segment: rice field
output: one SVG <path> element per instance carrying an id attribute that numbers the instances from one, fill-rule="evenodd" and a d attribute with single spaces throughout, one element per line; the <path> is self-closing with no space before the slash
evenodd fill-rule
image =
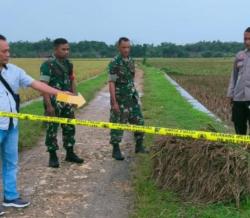
<path id="1" fill-rule="evenodd" d="M 233 58 L 215 58 L 211 59 L 207 58 L 191 59 L 167 59 L 161 58 L 159 59 L 149 59 L 147 63 L 151 65 L 161 69 L 167 73 L 173 78 L 184 88 L 192 95 L 205 105 L 208 109 L 214 113 L 224 121 L 228 124 L 230 124 L 231 116 L 231 107 L 226 97 L 227 89 L 232 69 L 233 62 Z"/>
<path id="2" fill-rule="evenodd" d="M 72 59 L 72 61 L 74 65 L 74 70 L 76 74 L 77 82 L 79 82 L 88 79 L 97 75 L 105 71 L 106 68 L 109 61 L 109 59 Z M 40 65 L 47 59 L 29 58 L 22 58 L 18 59 L 12 59 L 11 62 L 12 63 L 22 68 L 30 75 L 35 79 L 39 79 L 40 71 Z M 29 88 L 30 89 L 25 89 L 20 91 L 21 99 L 22 102 L 24 102 L 35 98 L 40 96 L 41 95 L 37 92 Z"/>
<path id="3" fill-rule="evenodd" d="M 175 72 L 175 73 L 189 75 L 214 75 L 223 74 L 227 75 L 232 71 L 233 59 L 234 58 L 151 58 L 147 60 L 147 63 L 154 66 L 158 68 L 171 70 Z"/>

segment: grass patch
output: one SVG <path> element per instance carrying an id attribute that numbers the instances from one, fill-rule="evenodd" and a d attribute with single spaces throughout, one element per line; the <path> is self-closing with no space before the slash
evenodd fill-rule
<path id="1" fill-rule="evenodd" d="M 170 192 L 164 192 L 158 189 L 151 178 L 152 170 L 152 164 L 149 156 L 140 156 L 137 160 L 135 173 L 134 186 L 136 197 L 136 201 L 135 210 L 131 217 L 136 218 L 191 218 L 238 218 L 236 217 L 244 218 L 250 217 L 250 203 L 247 198 L 244 203 L 243 201 L 241 209 L 237 210 L 234 204 L 228 204 L 226 205 L 218 203 L 217 204 L 201 205 L 181 202 L 175 194 Z M 154 68 L 144 67 L 144 95 L 142 99 L 145 120 L 147 125 L 161 126 L 166 127 L 190 129 L 204 129 L 207 125 L 211 125 L 219 131 L 225 132 L 225 130 L 221 123 L 215 121 L 207 115 L 192 108 L 192 106 L 184 100 L 171 84 L 164 78 L 164 73 Z M 152 145 L 154 138 L 152 135 L 147 135 L 145 142 L 147 146 Z"/>
<path id="2" fill-rule="evenodd" d="M 30 148 L 37 144 L 37 141 L 41 135 L 45 133 L 45 131 L 43 123 L 39 122 L 34 122 L 25 120 L 21 120 L 19 123 L 20 127 L 20 134 L 19 147 L 22 151 L 22 149 Z M 103 73 L 98 76 L 92 79 L 84 81 L 80 83 L 79 84 L 77 90 L 84 96 L 87 101 L 87 102 L 91 100 L 93 98 L 97 91 L 99 91 L 104 85 L 107 79 L 105 78 L 107 77 L 105 73 Z M 20 113 L 25 113 L 39 115 L 43 115 L 44 110 L 42 101 L 38 101 L 31 104 L 21 109 Z"/>
<path id="3" fill-rule="evenodd" d="M 194 130 L 203 129 L 207 126 L 213 126 L 220 131 L 224 131 L 224 129 L 220 123 L 215 121 L 215 120 L 204 113 L 197 110 L 192 107 L 192 105 L 185 101 L 183 98 L 176 90 L 166 79 L 164 75 L 161 71 L 154 68 L 149 68 L 145 68 L 144 83 L 144 90 L 145 94 L 142 99 L 143 103 L 144 115 L 147 122 L 149 124 L 166 127 L 175 128 L 193 129 Z"/>

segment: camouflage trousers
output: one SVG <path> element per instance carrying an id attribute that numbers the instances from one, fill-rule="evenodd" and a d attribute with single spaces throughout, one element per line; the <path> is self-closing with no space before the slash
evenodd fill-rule
<path id="1" fill-rule="evenodd" d="M 47 123 L 47 125 L 46 138 L 45 143 L 47 147 L 47 151 L 55 151 L 59 149 L 57 138 L 58 128 L 60 124 L 56 123 Z M 73 125 L 61 124 L 63 140 L 63 145 L 65 149 L 69 148 L 74 146 L 75 142 L 75 126 Z M 74 112 L 74 108 L 71 105 L 63 103 L 57 102 L 53 102 L 52 104 L 55 110 L 55 116 L 57 117 L 70 118 L 75 118 Z"/>
<path id="2" fill-rule="evenodd" d="M 131 99 L 129 100 L 131 101 L 125 101 L 119 102 L 119 99 L 118 102 L 120 108 L 120 112 L 116 112 L 111 109 L 110 112 L 110 122 L 116 123 L 120 123 L 124 124 L 128 123 L 138 125 L 144 125 L 144 121 L 140 106 L 138 101 L 135 97 Z M 123 133 L 125 131 L 119 130 L 111 130 L 110 135 L 110 144 L 115 145 L 113 144 L 118 144 L 122 141 Z M 134 134 L 135 140 L 137 144 L 142 144 L 143 142 L 144 137 L 144 133 L 139 132 L 135 132 Z"/>

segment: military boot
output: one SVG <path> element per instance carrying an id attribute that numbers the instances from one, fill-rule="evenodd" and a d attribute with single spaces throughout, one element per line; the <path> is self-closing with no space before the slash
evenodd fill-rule
<path id="1" fill-rule="evenodd" d="M 117 160 L 121 160 L 120 161 L 124 160 L 124 156 L 122 156 L 120 149 L 119 144 L 114 144 L 113 147 L 112 157 Z"/>
<path id="2" fill-rule="evenodd" d="M 50 152 L 49 163 L 49 167 L 56 168 L 60 167 L 59 166 L 59 163 L 58 158 L 56 152 L 57 151 L 50 151 L 49 154 Z"/>
<path id="3" fill-rule="evenodd" d="M 79 158 L 74 152 L 73 149 L 73 147 L 69 147 L 71 148 L 67 148 L 66 151 L 67 151 L 65 160 L 69 162 L 76 163 L 80 164 L 84 162 L 84 159 Z"/>
<path id="4" fill-rule="evenodd" d="M 145 148 L 142 142 L 137 142 L 135 148 L 135 153 L 141 153 L 146 154 L 144 153 L 149 153 Z"/>

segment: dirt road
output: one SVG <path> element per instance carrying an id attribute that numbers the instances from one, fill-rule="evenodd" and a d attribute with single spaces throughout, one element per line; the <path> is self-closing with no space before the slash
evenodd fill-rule
<path id="1" fill-rule="evenodd" d="M 122 145 L 122 149 L 126 156 L 126 160 L 122 162 L 116 161 L 111 158 L 111 147 L 109 144 L 109 130 L 103 129 L 96 129 L 85 127 L 77 127 L 76 142 L 76 150 L 78 155 L 85 158 L 85 163 L 82 165 L 71 164 L 64 161 L 65 154 L 62 145 L 58 153 L 61 165 L 59 169 L 52 169 L 47 167 L 48 161 L 48 153 L 45 152 L 44 139 L 43 137 L 34 148 L 28 151 L 23 152 L 20 156 L 20 163 L 19 186 L 23 197 L 30 199 L 32 203 L 30 207 L 23 210 L 10 209 L 6 209 L 6 217 L 30 217 L 43 218 L 47 217 L 92 218 L 127 218 L 130 212 L 133 208 L 133 196 L 131 184 L 131 174 L 130 169 L 134 156 L 133 138 L 131 133 L 126 133 Z M 86 107 L 77 112 L 77 119 L 108 121 L 109 115 L 109 95 L 107 86 L 106 85 Z M 141 70 L 137 70 L 136 83 L 138 89 L 142 94 L 143 73 Z M 62 144 L 60 137 L 58 137 L 60 144 Z"/>

